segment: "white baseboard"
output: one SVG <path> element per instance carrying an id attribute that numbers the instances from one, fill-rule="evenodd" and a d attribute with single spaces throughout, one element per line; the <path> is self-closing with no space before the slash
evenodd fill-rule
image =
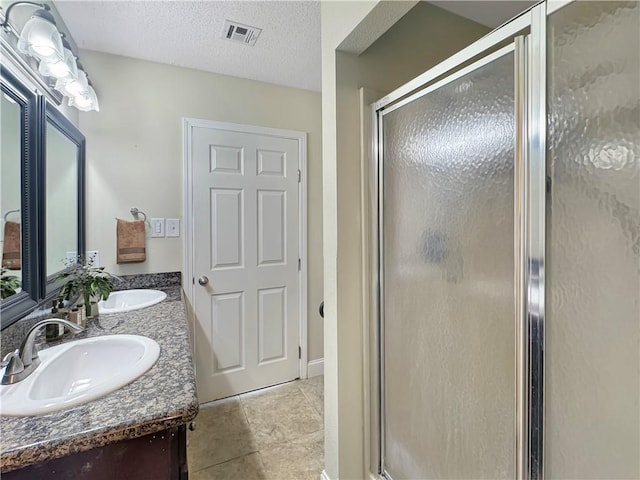
<path id="1" fill-rule="evenodd" d="M 320 359 L 312 360 L 308 362 L 307 367 L 307 377 L 309 378 L 322 375 L 324 374 L 324 359 Z"/>
<path id="2" fill-rule="evenodd" d="M 379 475 L 374 475 L 373 473 L 369 472 L 369 480 L 380 480 L 383 478 Z M 325 470 L 323 470 L 321 474 L 320 480 L 331 480 Z"/>

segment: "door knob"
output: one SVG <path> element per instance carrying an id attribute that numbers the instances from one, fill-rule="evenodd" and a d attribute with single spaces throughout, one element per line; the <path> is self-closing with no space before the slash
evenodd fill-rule
<path id="1" fill-rule="evenodd" d="M 202 276 L 198 279 L 198 283 L 202 286 L 203 286 L 207 285 L 209 281 L 208 277 L 204 276 Z"/>

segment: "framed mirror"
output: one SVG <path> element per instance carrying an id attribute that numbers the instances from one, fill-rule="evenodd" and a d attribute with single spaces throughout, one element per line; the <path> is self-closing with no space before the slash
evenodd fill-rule
<path id="1" fill-rule="evenodd" d="M 85 138 L 79 130 L 56 109 L 47 103 L 46 108 L 44 131 L 45 140 L 44 145 L 44 218 L 45 248 L 42 274 L 47 280 L 45 297 L 49 296 L 56 287 L 56 276 L 77 258 L 78 252 L 84 255 L 84 198 Z"/>
<path id="2" fill-rule="evenodd" d="M 0 70 L 2 82 L 0 121 L 1 132 L 0 161 L 0 252 L 2 256 L 2 297 L 0 301 L 0 328 L 4 329 L 36 308 L 54 298 L 61 285 L 56 279 L 66 266 L 65 262 L 74 260 L 78 252 L 85 254 L 84 186 L 85 166 L 85 139 L 81 132 L 37 91 L 35 87 L 28 87 L 29 82 L 12 74 L 4 65 Z"/>
<path id="3" fill-rule="evenodd" d="M 37 225 L 34 221 L 39 195 L 33 183 L 37 168 L 38 146 L 37 142 L 39 126 L 37 96 L 3 67 L 1 71 L 0 127 L 2 140 L 0 150 L 0 216 L 1 222 L 0 241 L 2 258 L 0 312 L 4 326 L 5 320 L 18 317 L 36 306 L 40 293 L 39 281 L 37 271 Z"/>

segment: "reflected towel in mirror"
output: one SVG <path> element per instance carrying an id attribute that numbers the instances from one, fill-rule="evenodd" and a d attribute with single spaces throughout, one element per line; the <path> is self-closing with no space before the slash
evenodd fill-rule
<path id="1" fill-rule="evenodd" d="M 4 227 L 3 255 L 2 258 L 2 267 L 11 270 L 21 270 L 21 227 L 20 223 L 12 221 L 6 221 Z"/>
<path id="2" fill-rule="evenodd" d="M 125 263 L 144 262 L 146 259 L 145 236 L 145 222 L 141 220 L 129 221 L 117 219 L 117 264 Z"/>

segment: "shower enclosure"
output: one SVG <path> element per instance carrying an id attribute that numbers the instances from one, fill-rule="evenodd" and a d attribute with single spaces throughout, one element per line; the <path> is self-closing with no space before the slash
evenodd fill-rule
<path id="1" fill-rule="evenodd" d="M 569 2 L 544 2 L 375 103 L 376 126 L 374 150 L 377 217 L 375 300 L 378 322 L 371 341 L 378 364 L 372 419 L 377 438 L 371 466 L 388 479 L 532 478 L 640 478 L 640 2 Z"/>

